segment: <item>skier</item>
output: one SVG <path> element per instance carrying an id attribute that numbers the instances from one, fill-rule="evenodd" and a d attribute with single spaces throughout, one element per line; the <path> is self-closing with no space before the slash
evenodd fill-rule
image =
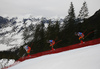
<path id="1" fill-rule="evenodd" d="M 55 41 L 53 40 L 49 40 L 48 44 L 49 42 L 50 44 L 50 45 L 52 48 L 52 50 L 56 50 L 52 47 L 55 45 Z"/>
<path id="2" fill-rule="evenodd" d="M 75 35 L 80 37 L 79 38 L 79 39 L 81 43 L 85 43 L 83 42 L 84 36 L 85 35 L 81 32 L 78 32 L 76 33 L 75 31 Z"/>
<path id="3" fill-rule="evenodd" d="M 24 48 L 26 51 L 28 55 L 29 58 L 30 54 L 29 56 L 31 49 L 29 46 L 25 46 Z"/>

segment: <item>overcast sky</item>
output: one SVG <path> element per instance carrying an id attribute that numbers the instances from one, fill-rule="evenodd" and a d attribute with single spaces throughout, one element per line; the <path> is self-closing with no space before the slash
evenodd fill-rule
<path id="1" fill-rule="evenodd" d="M 33 16 L 37 16 L 52 17 L 56 16 L 60 17 L 64 17 L 69 13 L 67 12 L 70 6 L 70 3 L 73 2 L 74 7 L 76 16 L 77 16 L 82 6 L 84 1 L 88 2 L 87 3 L 88 8 L 89 12 L 89 14 L 90 16 L 94 14 L 99 8 L 100 10 L 100 0 L 0 0 L 0 16 L 8 15 L 9 16 L 21 16 L 19 15 L 23 16 L 27 14 L 32 14 Z"/>

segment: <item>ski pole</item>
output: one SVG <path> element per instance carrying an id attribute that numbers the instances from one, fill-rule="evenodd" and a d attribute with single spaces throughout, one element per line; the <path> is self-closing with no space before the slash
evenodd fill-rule
<path id="1" fill-rule="evenodd" d="M 87 29 L 82 33 L 84 34 L 87 30 Z"/>
<path id="2" fill-rule="evenodd" d="M 93 32 L 89 32 L 85 37 L 85 38 L 89 35 L 95 31 L 91 31 Z"/>
<path id="3" fill-rule="evenodd" d="M 62 41 L 63 40 L 59 40 L 59 41 L 54 44 L 56 44 Z"/>

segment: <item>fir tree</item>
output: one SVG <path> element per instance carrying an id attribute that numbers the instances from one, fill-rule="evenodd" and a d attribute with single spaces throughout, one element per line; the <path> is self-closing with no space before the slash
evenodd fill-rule
<path id="1" fill-rule="evenodd" d="M 40 44 L 44 45 L 44 41 L 45 35 L 44 27 L 45 29 L 44 24 L 44 23 L 45 22 L 41 21 L 41 26 L 40 33 L 40 37 L 43 43 Z"/>
<path id="2" fill-rule="evenodd" d="M 64 20 L 65 26 L 64 24 L 65 28 L 68 28 L 70 26 L 74 25 L 75 23 L 75 15 L 73 3 L 71 1 L 71 3 L 70 7 L 68 11 L 68 15 L 67 15 Z"/>
<path id="3" fill-rule="evenodd" d="M 71 3 L 68 13 L 68 23 L 72 24 L 71 25 L 75 23 L 74 20 L 75 22 L 75 15 L 73 3 L 71 1 Z"/>
<path id="4" fill-rule="evenodd" d="M 54 32 L 56 37 L 57 37 L 60 31 L 60 26 L 59 28 L 60 24 L 59 26 L 59 21 L 56 21 L 55 28 Z"/>
<path id="5" fill-rule="evenodd" d="M 73 35 L 75 31 L 75 15 L 73 3 L 71 2 L 70 8 L 69 8 L 68 12 L 68 16 L 66 16 L 66 20 L 68 21 L 66 21 L 64 26 L 64 30 L 62 30 L 63 35 L 62 36 L 63 41 L 66 41 L 63 43 L 67 42 L 66 43 L 65 45 L 69 44 L 68 45 L 72 44 L 73 41 L 71 41 L 75 39 L 73 37 L 75 36 Z"/>
<path id="6" fill-rule="evenodd" d="M 53 34 L 54 30 L 54 27 L 51 20 L 49 20 L 48 29 L 47 27 L 46 36 L 47 40 L 52 39 L 53 39 L 54 32 Z"/>
<path id="7" fill-rule="evenodd" d="M 82 8 L 81 6 L 81 11 L 80 9 L 79 14 L 77 18 L 82 20 L 88 17 L 88 12 L 89 14 L 87 4 L 88 3 L 84 2 Z"/>
<path id="8" fill-rule="evenodd" d="M 68 12 L 69 19 L 75 19 L 75 15 L 73 3 L 71 2 L 70 8 Z"/>
<path id="9" fill-rule="evenodd" d="M 39 36 L 40 32 L 39 34 L 40 30 L 40 25 L 36 25 L 36 27 L 34 36 L 34 40 L 36 43 L 39 39 L 40 41 L 40 34 Z"/>

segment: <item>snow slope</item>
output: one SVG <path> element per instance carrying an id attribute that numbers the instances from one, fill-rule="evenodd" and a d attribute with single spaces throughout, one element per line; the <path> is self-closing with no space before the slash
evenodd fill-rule
<path id="1" fill-rule="evenodd" d="M 59 53 L 48 55 L 42 56 L 40 57 L 27 60 L 24 61 L 16 65 L 9 68 L 7 69 L 100 69 L 100 44 L 95 44 L 97 45 L 93 45 L 85 47 L 72 50 L 68 51 L 66 51 Z"/>

